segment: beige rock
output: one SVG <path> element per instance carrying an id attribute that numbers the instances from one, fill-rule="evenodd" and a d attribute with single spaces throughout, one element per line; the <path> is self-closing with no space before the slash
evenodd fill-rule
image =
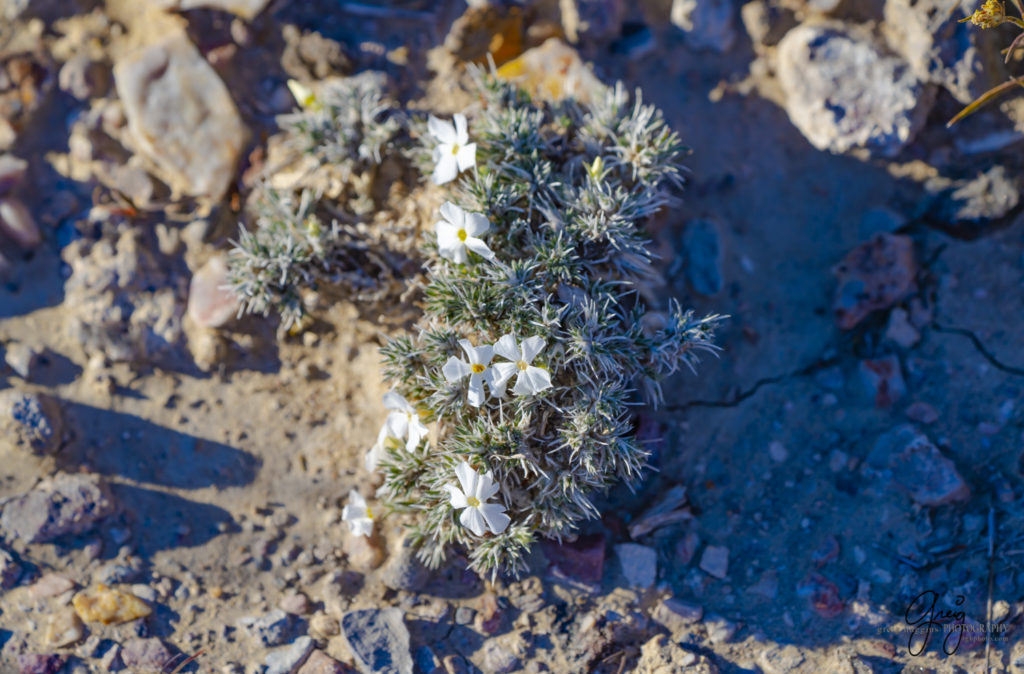
<path id="1" fill-rule="evenodd" d="M 354 569 L 361 572 L 367 572 L 376 568 L 383 562 L 384 555 L 379 542 L 376 537 L 370 537 L 358 535 L 347 532 L 343 544 L 344 551 L 348 557 L 349 564 Z"/>
<path id="2" fill-rule="evenodd" d="M 557 38 L 550 38 L 540 46 L 529 50 L 518 57 L 501 66 L 497 71 L 500 78 L 515 82 L 539 98 L 555 101 L 570 97 L 585 102 L 592 100 L 604 91 L 604 87 L 576 51 Z"/>
<path id="3" fill-rule="evenodd" d="M 99 622 L 105 624 L 115 624 L 125 622 L 150 615 L 152 610 L 145 602 L 133 595 L 99 584 L 94 588 L 84 591 L 75 596 L 73 600 L 73 606 L 79 617 L 86 622 Z"/>
<path id="4" fill-rule="evenodd" d="M 75 582 L 62 575 L 54 573 L 45 574 L 29 588 L 29 594 L 35 599 L 43 599 L 57 596 L 75 587 Z"/>
<path id="5" fill-rule="evenodd" d="M 67 609 L 51 616 L 49 620 L 45 636 L 47 644 L 59 648 L 77 643 L 83 639 L 85 635 L 84 625 L 79 617 L 74 611 Z"/>
<path id="6" fill-rule="evenodd" d="M 173 31 L 171 35 L 160 42 L 137 49 L 120 58 L 114 67 L 116 89 L 124 105 L 131 143 L 157 165 L 169 185 L 177 191 L 193 196 L 202 196 L 217 200 L 221 198 L 234 176 L 236 166 L 246 135 L 238 111 L 223 82 L 183 32 Z"/>
<path id="7" fill-rule="evenodd" d="M 340 634 L 340 624 L 336 618 L 321 613 L 313 616 L 310 622 L 310 633 L 314 636 L 328 638 Z"/>
<path id="8" fill-rule="evenodd" d="M 228 265 L 223 256 L 217 256 L 212 258 L 196 271 L 192 278 L 190 286 L 188 305 L 188 314 L 199 326 L 215 328 L 221 327 L 236 316 L 239 303 L 238 297 L 228 288 Z"/>

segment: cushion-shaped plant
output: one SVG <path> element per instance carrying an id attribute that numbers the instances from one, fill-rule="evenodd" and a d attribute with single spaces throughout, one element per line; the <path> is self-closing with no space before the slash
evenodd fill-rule
<path id="1" fill-rule="evenodd" d="M 481 106 L 477 112 L 448 121 L 431 118 L 427 127 L 424 168 L 433 181 L 449 187 L 449 199 L 438 212 L 435 238 L 427 246 L 428 282 L 418 334 L 396 338 L 383 348 L 391 412 L 367 463 L 384 477 L 373 513 L 404 512 L 414 514 L 413 535 L 425 563 L 439 565 L 451 544 L 464 547 L 475 570 L 492 573 L 522 570 L 526 553 L 537 536 L 558 538 L 571 534 L 583 519 L 599 516 L 591 498 L 617 481 L 638 482 L 649 454 L 636 438 L 630 410 L 638 390 L 649 403 L 661 402 L 660 381 L 684 365 L 692 369 L 700 352 L 711 350 L 715 316 L 697 317 L 672 300 L 669 312 L 645 312 L 634 285 L 653 271 L 644 222 L 669 202 L 671 189 L 681 186 L 681 142 L 656 108 L 631 99 L 621 86 L 606 90 L 591 103 L 534 101 L 515 85 L 480 75 Z M 423 422 L 436 424 L 435 441 L 429 441 Z"/>

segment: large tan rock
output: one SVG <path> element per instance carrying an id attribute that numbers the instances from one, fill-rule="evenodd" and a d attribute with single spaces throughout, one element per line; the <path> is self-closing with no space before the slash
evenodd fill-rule
<path id="1" fill-rule="evenodd" d="M 234 176 L 236 165 L 245 140 L 246 133 L 236 107 L 223 82 L 184 34 L 176 31 L 163 40 L 134 50 L 121 57 L 114 67 L 115 85 L 125 108 L 131 144 L 156 164 L 166 182 L 177 192 L 216 200 L 222 197 Z"/>

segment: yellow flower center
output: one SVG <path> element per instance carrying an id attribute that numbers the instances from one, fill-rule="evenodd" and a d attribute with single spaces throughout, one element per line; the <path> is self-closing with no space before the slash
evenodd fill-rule
<path id="1" fill-rule="evenodd" d="M 993 28 L 1000 25 L 1007 20 L 1003 3 L 999 0 L 988 0 L 966 20 L 982 28 Z"/>
<path id="2" fill-rule="evenodd" d="M 471 371 L 476 374 L 483 373 L 486 369 L 484 365 L 480 364 L 471 364 Z"/>
<path id="3" fill-rule="evenodd" d="M 459 240 L 463 242 L 467 239 L 468 235 L 465 229 L 459 229 L 457 233 L 457 236 Z"/>
<path id="4" fill-rule="evenodd" d="M 452 145 L 452 150 L 451 154 L 454 156 L 458 154 L 460 147 L 457 143 Z"/>
<path id="5" fill-rule="evenodd" d="M 470 507 L 479 507 L 481 504 L 480 500 L 474 496 L 467 497 L 467 502 Z"/>
<path id="6" fill-rule="evenodd" d="M 523 360 L 519 360 L 516 364 L 519 370 L 524 371 L 528 368 L 528 364 L 527 362 Z"/>
<path id="7" fill-rule="evenodd" d="M 366 509 L 366 517 L 369 519 L 373 520 L 374 518 L 371 510 L 368 506 Z"/>

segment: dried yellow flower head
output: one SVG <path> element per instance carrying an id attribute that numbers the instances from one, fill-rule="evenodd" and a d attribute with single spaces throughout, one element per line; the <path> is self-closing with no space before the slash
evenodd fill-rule
<path id="1" fill-rule="evenodd" d="M 993 28 L 1002 24 L 1007 20 L 1004 3 L 999 0 L 986 0 L 986 2 L 969 17 L 960 22 L 968 21 L 982 28 Z"/>

